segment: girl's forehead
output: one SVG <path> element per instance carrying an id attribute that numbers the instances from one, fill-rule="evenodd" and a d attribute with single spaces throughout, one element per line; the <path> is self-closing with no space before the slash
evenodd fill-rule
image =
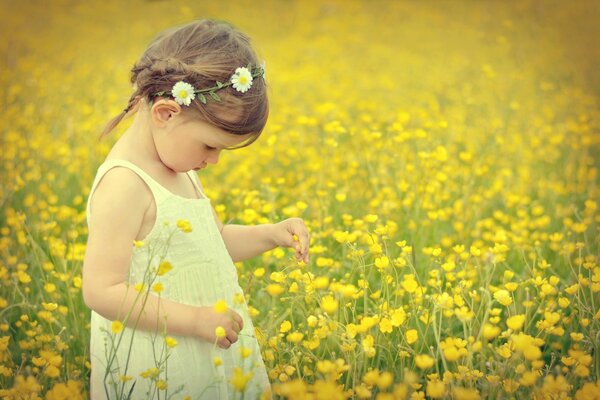
<path id="1" fill-rule="evenodd" d="M 223 148 L 230 148 L 235 147 L 239 145 L 252 137 L 254 135 L 250 134 L 240 135 L 231 133 L 223 130 L 207 123 L 202 123 L 202 127 L 201 131 L 205 139 L 211 139 L 211 145 L 216 146 Z"/>

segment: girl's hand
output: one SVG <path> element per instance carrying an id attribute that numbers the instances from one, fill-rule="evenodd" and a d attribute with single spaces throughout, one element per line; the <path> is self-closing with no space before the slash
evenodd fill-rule
<path id="1" fill-rule="evenodd" d="M 297 261 L 307 263 L 309 262 L 309 254 L 310 236 L 302 218 L 289 218 L 273 225 L 272 239 L 277 246 L 294 248 Z"/>
<path id="2" fill-rule="evenodd" d="M 215 343 L 222 348 L 227 349 L 238 340 L 238 335 L 243 327 L 243 320 L 238 313 L 230 309 L 223 313 L 216 312 L 213 307 L 198 307 L 197 317 L 194 323 L 194 336 L 198 337 L 211 343 Z M 217 337 L 217 328 L 223 328 L 223 337 Z"/>

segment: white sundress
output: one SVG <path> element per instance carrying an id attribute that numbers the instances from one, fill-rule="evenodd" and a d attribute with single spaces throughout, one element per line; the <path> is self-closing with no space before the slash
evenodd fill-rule
<path id="1" fill-rule="evenodd" d="M 162 298 L 194 306 L 211 306 L 222 299 L 243 318 L 243 327 L 238 340 L 227 350 L 197 338 L 171 335 L 178 342 L 174 348 L 165 347 L 164 335 L 136 329 L 131 350 L 129 344 L 134 330 L 126 326 L 120 334 L 112 334 L 111 322 L 92 310 L 90 349 L 91 371 L 90 394 L 92 400 L 107 399 L 104 385 L 108 350 L 111 346 L 110 336 L 117 338 L 122 334 L 122 340 L 106 379 L 110 399 L 118 398 L 109 382 L 113 381 L 122 386 L 120 376 L 126 376 L 123 392 L 127 394 L 135 381 L 131 399 L 157 398 L 157 394 L 148 396 L 149 389 L 155 390 L 158 378 L 167 382 L 167 388 L 160 391 L 160 399 L 182 399 L 186 397 L 193 399 L 228 399 L 243 398 L 230 381 L 235 374 L 249 376 L 243 395 L 244 399 L 270 398 L 270 385 L 246 302 L 240 300 L 242 292 L 235 267 L 216 224 L 210 202 L 201 190 L 194 172 L 187 173 L 202 198 L 192 199 L 176 195 L 161 185 L 136 165 L 125 160 L 107 159 L 98 169 L 87 203 L 87 222 L 90 220 L 90 199 L 98 183 L 107 171 L 115 167 L 125 167 L 135 172 L 151 189 L 156 205 L 156 222 L 140 248 L 134 247 L 129 272 L 130 287 L 142 282 L 148 265 L 156 268 L 160 259 L 149 254 L 163 246 L 164 259 L 170 262 L 174 268 L 154 281 L 163 284 Z M 170 354 L 167 361 L 166 376 L 164 371 L 155 379 L 140 375 L 158 365 L 155 361 L 168 348 Z M 189 234 L 176 230 L 177 220 L 189 220 L 192 230 Z M 167 248 L 165 244 L 169 228 L 175 232 Z M 214 365 L 215 356 L 222 360 L 222 365 Z"/>

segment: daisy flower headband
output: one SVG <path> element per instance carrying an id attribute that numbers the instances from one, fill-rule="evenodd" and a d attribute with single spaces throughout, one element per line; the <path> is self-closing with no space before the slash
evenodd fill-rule
<path id="1" fill-rule="evenodd" d="M 171 91 L 163 91 L 150 95 L 153 97 L 168 95 L 172 96 L 178 104 L 189 106 L 193 100 L 197 97 L 201 103 L 207 104 L 207 95 L 216 101 L 221 101 L 216 92 L 224 88 L 231 86 L 236 90 L 242 93 L 246 92 L 251 88 L 254 78 L 260 77 L 265 78 L 265 69 L 264 65 L 255 67 L 253 70 L 250 63 L 248 66 L 236 68 L 235 73 L 230 77 L 229 81 L 225 82 L 216 81 L 216 85 L 208 88 L 200 89 L 194 88 L 190 83 L 183 81 L 179 81 L 172 87 Z"/>

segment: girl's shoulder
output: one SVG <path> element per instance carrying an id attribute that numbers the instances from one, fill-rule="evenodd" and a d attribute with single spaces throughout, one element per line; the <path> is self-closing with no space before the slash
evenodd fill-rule
<path id="1" fill-rule="evenodd" d="M 152 193 L 143 179 L 134 171 L 126 167 L 115 165 L 107 169 L 101 166 L 98 171 L 97 181 L 94 186 L 89 196 L 89 209 L 90 213 L 98 213 L 117 220 L 121 217 L 128 216 L 143 215 L 153 201 Z"/>

